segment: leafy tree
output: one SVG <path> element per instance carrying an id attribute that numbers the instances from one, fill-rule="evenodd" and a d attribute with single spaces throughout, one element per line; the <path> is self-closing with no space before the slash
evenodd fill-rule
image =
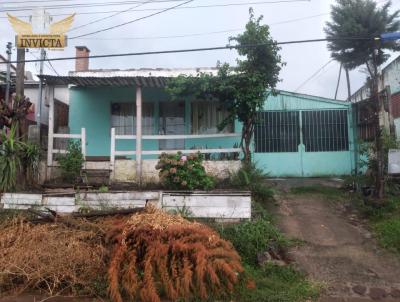
<path id="1" fill-rule="evenodd" d="M 202 72 L 195 77 L 182 75 L 170 80 L 167 89 L 174 99 L 188 97 L 205 100 L 220 100 L 228 109 L 229 115 L 218 127 L 222 129 L 237 118 L 243 125 L 241 145 L 245 155 L 244 159 L 248 164 L 251 160 L 251 152 L 250 148 L 256 120 L 256 114 L 263 106 L 268 95 L 273 92 L 279 80 L 279 73 L 283 64 L 276 41 L 272 39 L 267 25 L 261 24 L 262 16 L 255 18 L 253 11 L 250 8 L 250 16 L 244 32 L 235 37 L 228 38 L 230 42 L 235 42 L 235 47 L 241 57 L 237 61 L 237 66 L 231 66 L 227 64 L 217 64 L 218 74 L 214 76 Z"/>
<path id="2" fill-rule="evenodd" d="M 389 32 L 394 32 L 400 29 L 399 10 L 390 14 L 391 1 L 389 1 L 380 8 L 378 7 L 376 2 L 372 0 L 337 0 L 337 4 L 332 6 L 331 15 L 332 21 L 327 23 L 325 30 L 328 39 L 334 39 L 328 43 L 328 48 L 331 52 L 334 59 L 342 63 L 347 68 L 351 70 L 363 65 L 366 66 L 370 74 L 371 78 L 375 78 L 374 62 L 379 66 L 387 61 L 390 56 L 383 50 L 400 50 L 400 44 L 394 41 L 381 44 L 376 53 L 377 46 L 376 41 L 372 38 L 379 37 L 382 33 Z M 341 38 L 361 38 L 359 39 L 339 39 Z"/>
<path id="3" fill-rule="evenodd" d="M 380 125 L 378 113 L 382 111 L 384 106 L 379 97 L 378 76 L 378 67 L 389 59 L 389 55 L 384 51 L 391 50 L 400 50 L 400 44 L 396 42 L 379 43 L 374 37 L 379 37 L 382 33 L 389 32 L 394 32 L 400 30 L 399 10 L 390 14 L 391 1 L 386 2 L 382 7 L 378 7 L 376 2 L 372 0 L 337 0 L 337 4 L 332 6 L 331 16 L 332 22 L 327 22 L 325 30 L 327 37 L 330 41 L 328 47 L 333 58 L 343 64 L 344 67 L 351 70 L 364 65 L 367 69 L 371 79 L 371 96 L 375 101 L 374 111 L 376 112 L 376 135 L 375 144 L 377 163 L 375 173 L 375 178 L 376 196 L 382 199 L 384 192 L 384 155 L 382 137 L 383 130 Z"/>

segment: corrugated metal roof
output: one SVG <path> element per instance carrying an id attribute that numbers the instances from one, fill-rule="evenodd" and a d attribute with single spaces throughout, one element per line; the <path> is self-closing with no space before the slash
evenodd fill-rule
<path id="1" fill-rule="evenodd" d="M 218 73 L 218 69 L 214 67 L 197 67 L 195 68 L 151 68 L 129 69 L 122 70 L 116 69 L 103 69 L 95 70 L 93 69 L 85 71 L 70 71 L 68 75 L 70 76 L 89 77 L 168 77 L 176 77 L 180 75 L 192 76 L 196 76 L 200 73 L 206 73 L 211 75 L 215 75 Z"/>
<path id="2" fill-rule="evenodd" d="M 160 88 L 165 86 L 168 79 L 182 75 L 191 76 L 195 76 L 201 73 L 207 73 L 211 75 L 217 75 L 218 70 L 215 68 L 198 67 L 200 68 L 187 68 L 169 69 L 161 68 L 151 69 L 147 68 L 123 70 L 92 70 L 77 72 L 70 72 L 68 76 L 61 76 L 45 75 L 39 76 L 49 84 L 56 85 L 65 85 L 88 86 L 94 87 L 105 86 L 112 86 L 116 87 L 129 86 L 157 87 Z"/>
<path id="3" fill-rule="evenodd" d="M 84 87 L 89 87 L 112 86 L 116 87 L 137 86 L 159 88 L 165 87 L 168 79 L 167 77 L 157 77 L 151 76 L 145 77 L 141 76 L 129 77 L 125 76 L 125 77 L 120 76 L 110 77 L 100 77 L 78 76 L 63 76 L 43 75 L 38 77 L 42 78 L 47 84 L 54 85 L 72 85 Z"/>

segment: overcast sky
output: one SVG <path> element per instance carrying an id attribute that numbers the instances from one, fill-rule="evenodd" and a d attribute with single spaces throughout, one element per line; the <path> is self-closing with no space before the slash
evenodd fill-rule
<path id="1" fill-rule="evenodd" d="M 257 15 L 263 15 L 265 23 L 270 25 L 273 38 L 278 41 L 324 38 L 323 28 L 329 17 L 330 6 L 335 0 L 311 0 L 307 1 L 202 8 L 176 9 L 115 29 L 80 39 L 70 39 L 68 47 L 63 51 L 49 51 L 49 58 L 74 55 L 76 45 L 85 45 L 90 49 L 92 55 L 102 54 L 222 46 L 227 44 L 228 37 L 239 33 L 248 20 L 248 10 L 251 5 Z M 103 68 L 122 69 L 147 67 L 151 68 L 206 67 L 215 66 L 217 60 L 234 64 L 237 55 L 235 51 L 222 50 L 209 52 L 99 59 L 90 60 L 90 68 L 98 69 Z M 330 55 L 324 43 L 300 44 L 282 46 L 281 55 L 286 64 L 280 75 L 282 80 L 278 88 L 295 92 L 305 81 L 330 60 Z M 55 15 L 78 12 L 73 27 L 77 27 L 111 15 L 110 11 L 123 11 L 138 5 L 132 2 L 127 5 L 116 4 L 117 0 L 52 0 L 44 3 L 48 5 L 102 3 L 115 2 L 110 6 L 69 8 L 47 10 Z M 144 4 L 131 11 L 117 15 L 106 20 L 71 31 L 69 37 L 87 33 L 122 23 L 154 13 L 153 8 L 164 8 L 176 5 L 181 2 L 166 2 L 153 4 Z M 316 77 L 301 88 L 298 92 L 333 98 L 340 65 L 332 61 Z M 0 52 L 4 55 L 7 41 L 14 41 L 14 33 L 6 18 L 6 14 L 3 10 L 0 14 L 0 45 L 4 50 Z M 260 2 L 263 0 L 195 0 L 184 6 L 192 6 L 237 3 Z M 9 9 L 16 6 L 22 8 L 26 5 L 39 4 L 38 0 L 34 2 L 19 0 L 0 0 L 0 10 Z M 353 93 L 365 82 L 365 74 L 353 70 L 350 75 Z M 74 61 L 53 62 L 54 67 L 61 76 L 74 69 Z M 347 95 L 345 79 L 343 76 L 338 98 L 344 99 Z M 26 68 L 36 74 L 38 73 L 38 64 L 30 63 Z M 32 59 L 39 56 L 39 50 L 31 50 L 26 59 Z M 11 12 L 16 16 L 29 15 L 29 11 Z M 47 64 L 45 68 L 45 74 L 56 74 Z M 393 8 L 400 9 L 400 0 L 394 0 Z M 200 34 L 195 36 L 183 37 L 169 37 L 190 34 Z M 79 14 L 85 12 L 108 12 L 99 14 Z M 55 21 L 66 16 L 54 16 Z M 204 34 L 203 33 L 230 31 L 222 33 Z M 18 4 L 14 2 L 26 2 Z"/>

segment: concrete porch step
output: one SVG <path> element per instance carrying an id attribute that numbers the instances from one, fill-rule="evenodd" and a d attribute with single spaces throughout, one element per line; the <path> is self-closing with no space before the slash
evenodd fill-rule
<path id="1" fill-rule="evenodd" d="M 82 172 L 82 178 L 83 182 L 88 182 L 86 183 L 90 185 L 97 184 L 109 184 L 110 180 L 110 176 L 111 170 L 107 169 L 83 169 Z"/>

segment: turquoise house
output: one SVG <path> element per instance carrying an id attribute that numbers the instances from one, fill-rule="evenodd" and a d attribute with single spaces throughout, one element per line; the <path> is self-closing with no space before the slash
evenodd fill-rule
<path id="1" fill-rule="evenodd" d="M 220 131 L 216 128 L 228 113 L 225 107 L 217 102 L 184 99 L 177 101 L 171 101 L 164 88 L 168 78 L 184 73 L 195 75 L 199 72 L 216 73 L 215 69 L 169 70 L 162 69 L 122 71 L 88 71 L 74 72 L 67 76 L 43 76 L 47 86 L 69 85 L 69 134 L 52 133 L 51 120 L 58 118 L 50 113 L 49 130 L 49 152 L 48 165 L 52 166 L 52 155 L 63 150 L 53 150 L 52 141 L 57 138 L 81 138 L 83 151 L 88 162 L 98 162 L 109 163 L 112 170 L 119 160 L 124 167 L 131 167 L 128 161 L 136 161 L 136 169 L 142 171 L 137 162 L 152 163 L 150 169 L 154 169 L 154 163 L 161 152 L 175 152 L 180 150 L 186 153 L 202 152 L 212 161 L 224 161 L 229 168 L 238 159 L 240 152 L 241 125 L 237 121 Z M 350 175 L 355 168 L 354 143 L 350 103 L 284 91 L 280 91 L 276 96 L 270 96 L 266 101 L 263 109 L 259 114 L 255 132 L 253 148 L 253 160 L 272 177 L 308 177 L 342 175 Z M 142 117 L 138 123 L 138 116 Z"/>

